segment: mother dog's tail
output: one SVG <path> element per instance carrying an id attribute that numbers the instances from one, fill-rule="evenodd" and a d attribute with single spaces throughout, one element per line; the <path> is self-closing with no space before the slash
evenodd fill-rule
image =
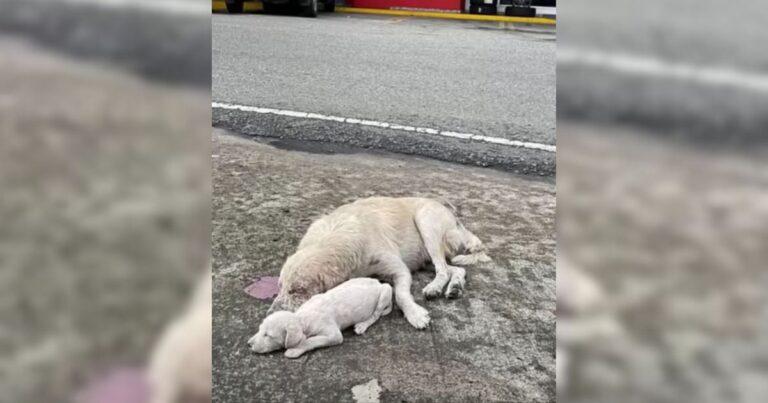
<path id="1" fill-rule="evenodd" d="M 457 255 L 450 259 L 452 264 L 460 266 L 471 265 L 479 263 L 485 263 L 493 261 L 484 251 L 478 251 L 478 252 L 466 254 Z"/>

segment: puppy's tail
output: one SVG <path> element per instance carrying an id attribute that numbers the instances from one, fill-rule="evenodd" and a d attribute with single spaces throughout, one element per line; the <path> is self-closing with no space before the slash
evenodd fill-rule
<path id="1" fill-rule="evenodd" d="M 384 287 L 384 290 L 380 296 L 378 304 L 382 312 L 381 315 L 383 316 L 387 315 L 392 311 L 394 304 L 394 294 L 392 286 L 385 283 L 381 285 Z"/>
<path id="2" fill-rule="evenodd" d="M 485 263 L 492 262 L 492 259 L 484 252 L 479 252 L 475 253 L 454 256 L 454 257 L 450 259 L 452 264 L 460 266 L 472 265 L 480 263 Z"/>

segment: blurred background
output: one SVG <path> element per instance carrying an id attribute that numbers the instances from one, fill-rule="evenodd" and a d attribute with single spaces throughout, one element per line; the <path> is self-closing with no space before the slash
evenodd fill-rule
<path id="1" fill-rule="evenodd" d="M 207 1 L 188 0 L 124 1 L 72 0 L 64 1 L 0 1 L 0 216 L 0 402 L 148 402 L 150 390 L 145 370 L 167 325 L 184 314 L 194 285 L 204 279 L 210 248 L 210 7 Z M 210 357 L 210 338 L 207 347 L 196 347 L 201 357 Z M 203 306 L 207 290 L 199 292 Z"/>
<path id="2" fill-rule="evenodd" d="M 768 54 L 758 50 L 768 37 L 764 25 L 768 11 L 760 2 L 738 0 L 729 2 L 693 1 L 571 0 L 560 4 L 558 34 L 558 266 L 558 329 L 557 340 L 558 402 L 761 402 L 768 396 L 768 320 L 765 292 L 768 287 L 768 205 L 766 153 L 768 106 Z"/>

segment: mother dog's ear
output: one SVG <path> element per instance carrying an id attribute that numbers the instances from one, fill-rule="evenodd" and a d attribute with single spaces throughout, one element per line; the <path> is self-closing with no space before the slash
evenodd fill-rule
<path id="1" fill-rule="evenodd" d="M 305 336 L 301 327 L 299 320 L 297 318 L 293 318 L 288 323 L 286 327 L 286 333 L 285 340 L 284 344 L 287 349 L 293 348 L 297 346 L 305 340 Z"/>

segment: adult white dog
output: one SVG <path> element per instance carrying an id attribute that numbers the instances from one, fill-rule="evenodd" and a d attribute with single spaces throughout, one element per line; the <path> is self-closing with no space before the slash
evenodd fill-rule
<path id="1" fill-rule="evenodd" d="M 389 314 L 392 309 L 392 287 L 371 278 L 355 278 L 347 281 L 323 294 L 315 295 L 302 305 L 296 312 L 282 311 L 275 312 L 264 319 L 257 333 L 247 341 L 253 352 L 266 353 L 286 348 L 285 356 L 289 358 L 297 358 L 306 352 L 317 348 L 342 344 L 343 338 L 341 330 L 353 326 L 356 334 L 361 335 L 382 316 Z"/>
<path id="2" fill-rule="evenodd" d="M 459 223 L 452 210 L 435 200 L 424 198 L 401 198 L 373 197 L 359 200 L 341 207 L 314 222 L 301 241 L 296 252 L 286 260 L 280 273 L 279 292 L 269 311 L 294 310 L 312 296 L 324 292 L 353 277 L 375 276 L 392 281 L 397 305 L 411 325 L 419 329 L 425 328 L 430 320 L 428 312 L 414 301 L 411 291 L 411 272 L 420 269 L 431 260 L 437 275 L 422 291 L 427 298 L 437 297 L 446 289 L 445 296 L 454 299 L 462 294 L 465 281 L 465 269 L 453 265 L 466 265 L 489 260 L 479 239 Z"/>

